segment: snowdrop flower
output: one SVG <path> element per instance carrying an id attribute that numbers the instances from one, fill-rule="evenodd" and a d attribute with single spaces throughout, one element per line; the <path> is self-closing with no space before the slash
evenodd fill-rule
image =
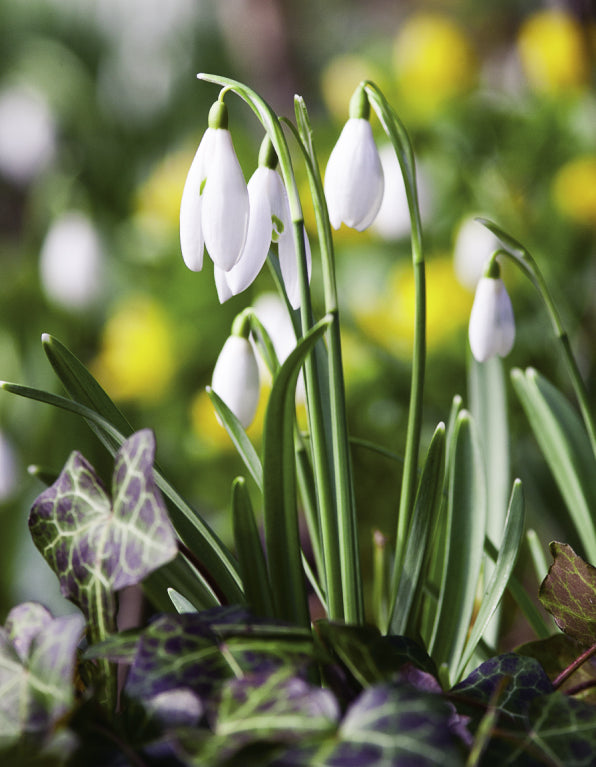
<path id="1" fill-rule="evenodd" d="M 370 107 L 364 88 L 359 87 L 352 98 L 350 105 L 350 115 L 331 154 L 326 168 L 324 185 L 330 221 L 334 228 L 338 229 L 343 221 L 348 226 L 361 231 L 367 228 L 374 220 L 382 202 L 384 186 L 383 171 L 369 121 Z"/>
<path id="2" fill-rule="evenodd" d="M 244 177 L 234 150 L 231 135 L 227 127 L 227 108 L 222 101 L 217 101 L 212 107 L 209 114 L 209 126 L 202 139 L 188 174 L 182 196 L 180 212 L 180 235 L 182 254 L 186 264 L 192 271 L 200 271 L 203 264 L 203 250 L 205 246 L 216 267 L 228 272 L 239 260 L 246 240 L 249 218 L 249 197 Z"/>
<path id="3" fill-rule="evenodd" d="M 258 406 L 260 388 L 258 367 L 253 348 L 247 337 L 248 329 L 242 323 L 239 329 L 232 327 L 232 334 L 226 341 L 220 353 L 213 372 L 212 383 L 212 389 L 225 403 L 236 416 L 245 430 L 252 423 Z"/>
<path id="4" fill-rule="evenodd" d="M 492 232 L 472 217 L 464 218 L 459 226 L 456 234 L 453 253 L 455 275 L 462 286 L 473 292 L 483 274 L 485 266 L 491 256 L 499 246 L 499 241 Z"/>
<path id="5" fill-rule="evenodd" d="M 90 220 L 80 212 L 70 211 L 61 216 L 51 227 L 46 236 L 40 252 L 40 277 L 45 292 L 49 299 L 66 309 L 75 311 L 86 308 L 99 298 L 104 288 L 104 254 L 98 233 Z"/>
<path id="6" fill-rule="evenodd" d="M 218 295 L 221 303 L 245 290 L 254 280 L 264 265 L 271 243 L 278 243 L 278 251 L 281 271 L 288 297 L 293 308 L 297 308 L 300 301 L 295 244 L 293 239 L 289 204 L 287 194 L 281 177 L 276 169 L 277 158 L 269 137 L 265 137 L 259 156 L 259 166 L 249 181 L 248 188 L 250 214 L 246 239 L 239 261 L 228 272 L 215 267 L 215 279 Z M 311 269 L 311 253 L 305 233 L 307 262 L 309 277 Z"/>
<path id="7" fill-rule="evenodd" d="M 469 341 L 472 352 L 477 362 L 483 362 L 498 354 L 502 357 L 506 356 L 512 348 L 515 336 L 515 328 L 513 311 L 511 301 L 500 276 L 500 269 L 496 260 L 492 259 L 489 264 L 484 275 L 479 281 L 477 286 L 469 324 Z"/>

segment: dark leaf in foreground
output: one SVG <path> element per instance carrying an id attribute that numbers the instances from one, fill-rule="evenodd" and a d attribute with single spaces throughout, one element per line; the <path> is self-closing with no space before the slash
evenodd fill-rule
<path id="1" fill-rule="evenodd" d="M 556 542 L 551 542 L 550 547 L 554 560 L 540 588 L 539 597 L 544 607 L 552 613 L 558 626 L 567 634 L 588 647 L 596 642 L 596 568 L 586 562 L 574 552 L 569 545 Z"/>

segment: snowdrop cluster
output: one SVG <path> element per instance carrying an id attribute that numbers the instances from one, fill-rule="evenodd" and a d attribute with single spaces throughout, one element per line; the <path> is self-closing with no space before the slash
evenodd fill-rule
<path id="1" fill-rule="evenodd" d="M 220 100 L 212 106 L 209 116 L 209 126 L 203 137 L 189 171 L 182 196 L 180 215 L 180 233 L 182 254 L 187 267 L 195 272 L 203 268 L 203 254 L 205 248 L 213 261 L 216 287 L 221 302 L 245 290 L 254 280 L 263 266 L 272 243 L 277 243 L 281 271 L 288 298 L 294 309 L 300 302 L 296 254 L 288 198 L 281 176 L 276 169 L 277 159 L 269 138 L 265 138 L 259 157 L 259 165 L 247 185 L 234 150 L 225 103 Z M 310 247 L 305 239 L 308 271 L 310 277 L 311 261 Z"/>

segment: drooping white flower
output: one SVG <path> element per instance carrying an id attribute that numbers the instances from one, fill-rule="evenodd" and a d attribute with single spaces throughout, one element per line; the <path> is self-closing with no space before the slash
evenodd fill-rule
<path id="1" fill-rule="evenodd" d="M 249 203 L 248 192 L 242 171 L 234 150 L 231 135 L 227 127 L 227 109 L 222 101 L 218 101 L 210 108 L 209 127 L 202 139 L 188 174 L 181 201 L 180 216 L 180 234 L 182 254 L 186 264 L 192 271 L 200 271 L 203 263 L 203 249 L 205 246 L 216 266 L 228 272 L 240 258 L 247 234 L 249 215 Z"/>
<path id="2" fill-rule="evenodd" d="M 499 246 L 499 241 L 492 232 L 472 217 L 467 217 L 462 221 L 457 229 L 454 246 L 454 269 L 458 282 L 473 292 L 483 274 L 487 261 Z"/>
<path id="3" fill-rule="evenodd" d="M 499 277 L 498 266 L 493 262 L 497 267 L 493 272 L 497 276 L 490 276 L 486 274 L 480 279 L 477 286 L 469 324 L 469 340 L 472 353 L 478 362 L 483 362 L 497 355 L 504 357 L 510 352 L 513 346 L 515 335 L 515 326 L 512 305 L 503 282 Z"/>
<path id="4" fill-rule="evenodd" d="M 249 181 L 248 186 L 250 213 L 247 236 L 241 256 L 237 263 L 228 272 L 215 268 L 215 282 L 221 304 L 230 297 L 244 291 L 254 280 L 263 266 L 272 243 L 278 243 L 278 252 L 282 277 L 289 301 L 294 309 L 298 308 L 300 301 L 296 249 L 293 236 L 290 209 L 286 189 L 279 173 L 275 168 L 277 159 L 270 141 L 266 136 L 259 157 L 259 165 Z M 312 260 L 309 243 L 304 230 L 308 278 L 310 279 Z"/>
<path id="5" fill-rule="evenodd" d="M 253 348 L 247 338 L 232 334 L 226 341 L 220 353 L 213 372 L 212 383 L 212 389 L 225 403 L 236 416 L 244 428 L 248 428 L 254 418 L 258 404 L 260 388 L 258 368 Z"/>
<path id="6" fill-rule="evenodd" d="M 52 225 L 45 238 L 40 254 L 40 277 L 45 292 L 50 300 L 70 310 L 84 309 L 98 299 L 104 289 L 104 253 L 97 230 L 86 216 L 77 211 L 71 211 L 66 213 Z"/>
<path id="7" fill-rule="evenodd" d="M 329 158 L 325 174 L 324 186 L 330 221 L 334 228 L 338 229 L 343 221 L 347 226 L 363 231 L 374 221 L 382 201 L 384 186 L 383 172 L 377 149 L 368 117 L 370 109 L 365 92 L 361 87 L 353 96 L 350 106 L 350 115 Z"/>

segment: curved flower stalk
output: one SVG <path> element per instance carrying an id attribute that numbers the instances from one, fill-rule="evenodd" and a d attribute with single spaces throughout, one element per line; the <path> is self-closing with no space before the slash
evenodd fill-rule
<path id="1" fill-rule="evenodd" d="M 338 229 L 342 223 L 359 231 L 366 229 L 374 220 L 379 210 L 383 198 L 384 184 L 383 170 L 369 121 L 370 109 L 369 101 L 363 88 L 358 88 L 350 103 L 350 115 L 329 158 L 325 174 L 324 186 L 330 221 L 334 228 Z"/>
<path id="2" fill-rule="evenodd" d="M 469 327 L 469 340 L 472 353 L 478 362 L 483 362 L 497 355 L 504 357 L 510 352 L 513 346 L 515 335 L 515 326 L 512 305 L 503 282 L 500 278 L 500 268 L 496 259 L 491 259 L 483 277 L 479 280 L 471 313 Z"/>
<path id="3" fill-rule="evenodd" d="M 252 423 L 258 406 L 260 388 L 258 367 L 254 350 L 248 339 L 250 331 L 250 325 L 241 313 L 233 326 L 231 334 L 223 346 L 215 366 L 212 379 L 212 389 L 221 398 L 234 414 L 245 429 Z"/>
<path id="4" fill-rule="evenodd" d="M 234 150 L 230 132 L 227 127 L 227 108 L 221 99 L 213 105 L 209 114 L 209 126 L 202 139 L 188 174 L 182 196 L 180 212 L 180 237 L 182 254 L 186 265 L 193 271 L 201 271 L 203 264 L 203 251 L 205 247 L 216 266 L 225 271 L 230 270 L 240 258 L 246 240 L 249 220 L 249 196 L 244 177 Z"/>

